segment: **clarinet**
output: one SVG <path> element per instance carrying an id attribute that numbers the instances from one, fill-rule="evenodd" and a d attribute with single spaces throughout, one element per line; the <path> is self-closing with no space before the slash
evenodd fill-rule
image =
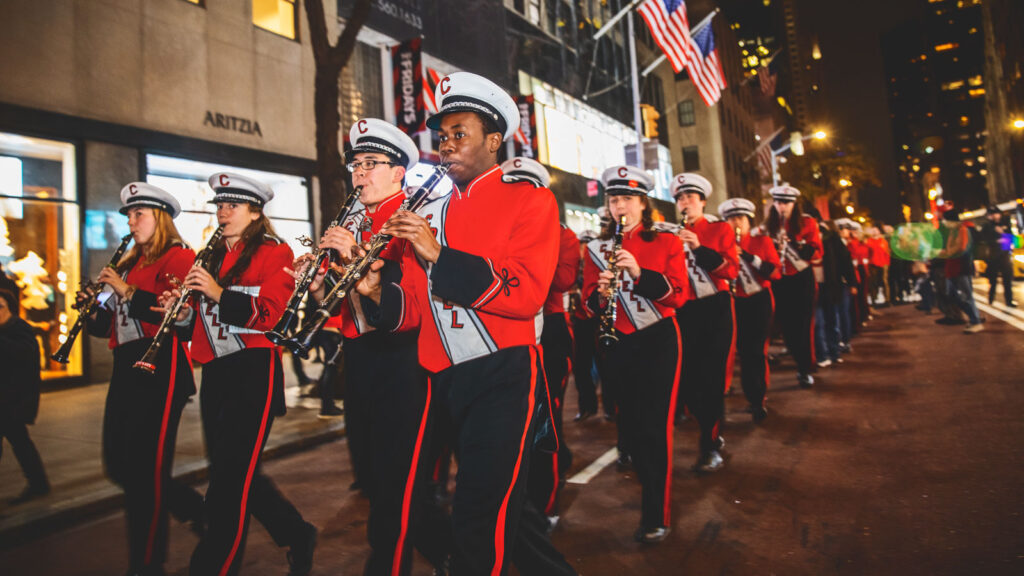
<path id="1" fill-rule="evenodd" d="M 369 239 L 369 247 L 364 255 L 345 266 L 338 281 L 323 299 L 299 332 L 292 337 L 283 340 L 279 343 L 286 347 L 301 358 L 307 358 L 316 336 L 322 330 L 332 313 L 366 274 L 371 266 L 392 239 L 391 235 L 379 232 Z M 434 167 L 434 171 L 420 187 L 407 196 L 398 210 L 414 212 L 422 208 L 436 187 L 446 175 L 449 168 L 447 164 L 440 164 Z"/>
<path id="2" fill-rule="evenodd" d="M 742 238 L 741 230 L 739 226 L 735 226 L 734 228 L 737 251 L 737 256 L 740 257 L 740 262 L 737 270 L 737 274 L 736 278 L 730 281 L 730 290 L 734 297 L 737 295 L 737 285 L 739 282 L 739 268 L 742 267 L 742 259 L 740 256 L 742 252 L 741 242 Z"/>
<path id="3" fill-rule="evenodd" d="M 72 347 L 88 318 L 97 310 L 98 300 L 95 296 L 79 308 L 79 315 L 69 332 L 66 339 L 59 349 L 51 356 L 52 360 L 64 364 L 68 362 Z M 115 268 L 125 253 L 128 245 L 132 239 L 132 234 L 128 234 L 122 237 L 120 245 L 115 251 L 111 259 L 107 264 L 107 268 Z M 85 290 L 94 289 L 97 296 L 106 283 L 90 283 L 82 288 Z"/>
<path id="4" fill-rule="evenodd" d="M 616 253 L 622 249 L 623 233 L 626 217 L 622 216 L 616 224 L 612 248 L 607 259 L 607 268 L 614 275 L 610 281 L 608 289 L 605 295 L 605 307 L 600 318 L 599 341 L 606 349 L 612 347 L 619 339 L 615 332 L 615 326 L 617 318 L 617 305 L 616 301 L 619 288 L 619 278 L 620 272 L 617 262 Z"/>
<path id="5" fill-rule="evenodd" d="M 181 295 L 166 312 L 157 332 L 143 357 L 135 363 L 134 367 L 152 374 L 156 369 L 156 360 L 163 343 L 172 332 L 179 313 L 193 294 L 193 289 L 182 289 Z M 221 238 L 224 231 L 224 225 L 220 225 L 215 231 L 204 248 L 196 256 L 193 266 L 208 267 L 214 248 Z"/>
<path id="6" fill-rule="evenodd" d="M 331 259 L 331 250 L 318 248 L 312 252 L 313 260 L 297 283 L 281 317 L 273 329 L 265 333 L 266 337 L 275 344 L 281 345 L 287 338 L 297 323 L 300 306 L 307 293 L 312 282 L 323 265 Z M 329 229 L 343 224 L 361 194 L 363 186 L 357 186 L 348 197 L 335 219 L 331 221 L 327 228 Z M 312 246 L 312 240 L 305 236 L 299 239 L 304 244 Z"/>

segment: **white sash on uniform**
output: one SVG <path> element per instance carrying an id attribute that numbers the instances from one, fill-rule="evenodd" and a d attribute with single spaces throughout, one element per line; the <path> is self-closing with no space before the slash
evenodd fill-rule
<path id="1" fill-rule="evenodd" d="M 616 296 L 616 301 L 632 326 L 638 331 L 654 324 L 663 318 L 661 314 L 650 299 L 633 294 L 633 287 L 636 281 L 623 269 L 620 273 L 619 291 Z M 607 270 L 607 259 L 605 255 L 612 249 L 613 239 L 603 240 L 592 240 L 587 245 L 588 253 L 594 263 L 600 271 Z"/>

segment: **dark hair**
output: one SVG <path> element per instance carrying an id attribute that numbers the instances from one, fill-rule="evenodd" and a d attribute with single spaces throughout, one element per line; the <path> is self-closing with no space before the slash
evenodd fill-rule
<path id="1" fill-rule="evenodd" d="M 19 312 L 19 306 L 18 297 L 11 291 L 4 289 L 0 289 L 0 298 L 6 301 L 12 315 L 13 316 L 18 316 Z"/>
<path id="2" fill-rule="evenodd" d="M 794 202 L 793 208 L 789 218 L 786 224 L 787 233 L 791 238 L 795 238 L 800 229 L 800 222 L 803 214 L 799 202 Z M 781 217 L 773 203 L 770 208 L 769 213 L 765 221 L 764 225 L 770 237 L 776 237 L 781 229 L 782 225 Z"/>
<path id="3" fill-rule="evenodd" d="M 265 241 L 267 237 L 278 238 L 268 218 L 261 208 L 252 204 L 247 204 L 251 210 L 259 213 L 259 218 L 251 222 L 242 233 L 239 240 L 243 245 L 242 253 L 226 274 L 217 281 L 220 286 L 225 287 L 233 285 L 250 265 L 252 257 L 259 248 Z M 210 268 L 215 279 L 226 253 L 226 241 L 222 238 L 215 248 L 212 255 Z"/>
<path id="4" fill-rule="evenodd" d="M 500 130 L 496 121 L 491 117 L 480 112 L 473 111 L 474 113 L 480 120 L 483 126 L 484 136 L 488 135 L 492 133 L 498 133 L 503 135 L 502 129 Z"/>
<path id="5" fill-rule="evenodd" d="M 642 230 L 640 234 L 642 239 L 647 242 L 651 242 L 655 240 L 657 236 L 657 232 L 652 229 L 653 223 L 653 206 L 649 197 L 645 195 L 637 195 L 644 201 L 644 208 L 642 213 L 641 222 Z M 615 233 L 616 223 L 613 219 L 609 218 L 607 224 L 603 226 L 598 239 L 605 240 L 612 239 Z"/>

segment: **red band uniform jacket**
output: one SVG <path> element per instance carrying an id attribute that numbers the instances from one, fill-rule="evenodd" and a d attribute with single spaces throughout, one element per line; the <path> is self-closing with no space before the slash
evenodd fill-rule
<path id="1" fill-rule="evenodd" d="M 665 318 L 674 318 L 675 310 L 690 298 L 689 284 L 685 274 L 685 262 L 682 243 L 675 235 L 660 231 L 651 242 L 644 241 L 641 236 L 642 228 L 638 226 L 629 232 L 623 234 L 622 248 L 633 255 L 641 269 L 640 278 L 631 278 L 625 270 L 620 271 L 618 292 L 616 299 L 616 330 L 624 334 L 630 334 L 648 327 Z M 613 245 L 613 239 L 602 240 L 598 239 L 587 243 L 587 253 L 584 265 L 584 284 L 583 293 L 586 297 L 586 306 L 594 313 L 600 315 L 605 305 L 604 298 L 597 293 L 598 278 L 601 271 L 607 269 L 608 255 Z"/>
<path id="2" fill-rule="evenodd" d="M 123 277 L 128 284 L 137 287 L 130 301 L 125 302 L 115 293 L 110 296 L 99 310 L 96 321 L 90 323 L 90 333 L 97 336 L 109 336 L 109 347 L 113 349 L 122 344 L 145 338 L 154 338 L 163 319 L 163 315 L 150 309 L 158 305 L 157 296 L 172 289 L 172 279 L 183 280 L 194 262 L 195 254 L 192 250 L 182 245 L 171 246 L 157 261 L 144 266 L 141 258 Z"/>
<path id="3" fill-rule="evenodd" d="M 799 228 L 794 235 L 791 230 L 787 230 L 788 242 L 783 246 L 778 246 L 776 250 L 780 250 L 781 272 L 782 276 L 791 276 L 801 272 L 811 266 L 820 266 L 823 255 L 823 246 L 817 221 L 812 216 L 802 215 L 799 224 Z"/>
<path id="4" fill-rule="evenodd" d="M 403 242 L 400 282 L 382 280 L 382 300 L 379 309 L 363 298 L 364 309 L 377 327 L 401 331 L 419 328 L 418 346 L 421 365 L 431 373 L 511 347 L 537 345 L 536 321 L 552 284 L 559 253 L 559 226 L 556 201 L 550 190 L 524 182 L 503 182 L 500 167 L 494 166 L 468 184 L 463 191 L 456 188 L 448 195 L 434 199 L 418 211 L 429 223 L 443 249 L 435 263 L 421 261 L 409 244 Z"/>
<path id="5" fill-rule="evenodd" d="M 558 262 L 549 293 L 543 307 L 544 315 L 567 312 L 568 308 L 568 292 L 577 281 L 577 275 L 581 257 L 580 252 L 580 244 L 574 232 L 562 223 L 560 227 L 559 254 Z"/>
<path id="6" fill-rule="evenodd" d="M 738 267 L 738 257 L 736 253 L 735 233 L 728 223 L 721 221 L 713 221 L 704 216 L 686 227 L 696 234 L 701 245 L 694 250 L 684 243 L 686 270 L 691 290 L 691 298 L 698 299 L 712 296 L 721 292 L 729 292 L 730 282 L 736 278 Z"/>
<path id="7" fill-rule="evenodd" d="M 198 317 L 193 334 L 192 353 L 194 359 L 203 363 L 252 347 L 271 348 L 276 347 L 265 337 L 264 332 L 272 329 L 279 319 L 294 288 L 294 279 L 282 269 L 291 266 L 294 257 L 291 248 L 280 240 L 267 236 L 253 255 L 249 266 L 241 275 L 235 285 L 225 287 L 219 304 L 204 297 L 197 298 L 195 305 Z M 223 277 L 240 256 L 243 247 L 239 241 L 225 253 L 219 269 L 211 273 L 216 278 Z"/>
<path id="8" fill-rule="evenodd" d="M 766 289 L 770 289 L 771 281 L 780 279 L 781 275 L 779 255 L 771 239 L 759 233 L 755 228 L 751 233 L 741 239 L 740 243 L 741 255 L 739 259 L 738 272 L 735 287 L 735 296 L 742 298 L 749 297 Z"/>

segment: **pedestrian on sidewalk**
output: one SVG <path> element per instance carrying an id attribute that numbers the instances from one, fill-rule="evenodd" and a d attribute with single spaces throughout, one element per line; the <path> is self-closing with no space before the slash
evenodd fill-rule
<path id="1" fill-rule="evenodd" d="M 39 453 L 29 436 L 27 426 L 35 421 L 38 411 L 40 396 L 40 385 L 39 346 L 31 327 L 18 316 L 19 302 L 14 292 L 0 288 L 0 363 L 5 373 L 0 384 L 0 456 L 2 456 L 2 441 L 5 437 L 10 444 L 28 482 L 27 486 L 19 496 L 11 500 L 11 504 L 20 504 L 49 493 L 50 487 Z"/>
<path id="2" fill-rule="evenodd" d="M 1013 239 L 1009 225 L 1001 211 L 997 206 L 993 205 L 988 207 L 986 215 L 988 221 L 980 231 L 980 239 L 987 247 L 986 267 L 985 274 L 989 283 L 988 302 L 990 306 L 995 302 L 998 280 L 1001 275 L 1006 306 L 1013 308 L 1017 306 L 1013 299 L 1013 268 L 1012 263 Z"/>
<path id="3" fill-rule="evenodd" d="M 192 555 L 190 570 L 191 576 L 237 575 L 242 562 L 250 514 L 258 519 L 279 547 L 288 547 L 289 576 L 304 576 L 311 571 L 317 532 L 260 469 L 261 454 L 275 418 L 285 414 L 284 382 L 280 352 L 264 335 L 276 325 L 294 288 L 294 279 L 284 270 L 292 265 L 293 255 L 288 245 L 276 236 L 263 206 L 274 197 L 273 190 L 267 184 L 245 176 L 229 173 L 215 173 L 209 180 L 224 236 L 214 245 L 209 270 L 195 265 L 185 278 L 184 287 L 200 295 L 187 315 L 194 323 L 191 354 L 203 365 L 200 392 L 202 426 L 210 465 L 210 477 L 206 497 L 207 530 Z M 165 292 L 163 305 L 179 295 Z"/>
<path id="4" fill-rule="evenodd" d="M 133 182 L 121 189 L 122 214 L 126 214 L 134 245 L 114 267 L 105 267 L 98 277 L 109 296 L 86 324 L 91 335 L 108 339 L 113 355 L 113 369 L 105 403 L 102 440 L 104 468 L 109 478 L 124 490 L 131 574 L 162 574 L 168 544 L 168 512 L 189 523 L 198 531 L 202 530 L 203 498 L 192 488 L 171 478 L 178 426 L 184 406 L 196 391 L 186 343 L 191 333 L 184 330 L 173 336 L 161 349 L 151 373 L 134 367 L 149 349 L 164 317 L 150 308 L 157 305 L 157 296 L 172 287 L 172 279 L 184 279 L 195 258 L 195 253 L 185 245 L 172 220 L 181 212 L 179 203 L 169 192 L 144 182 Z M 95 291 L 78 292 L 79 303 L 97 297 Z"/>
<path id="5" fill-rule="evenodd" d="M 943 214 L 943 224 L 948 231 L 945 247 L 939 255 L 946 259 L 945 270 L 947 292 L 957 307 L 967 315 L 969 324 L 964 333 L 976 333 L 984 329 L 980 315 L 974 300 L 972 281 L 975 272 L 971 229 L 973 225 L 968 222 L 961 222 L 959 209 L 951 209 Z"/>
<path id="6" fill-rule="evenodd" d="M 839 231 L 834 222 L 822 222 L 820 226 L 824 251 L 822 264 L 824 281 L 818 286 L 818 304 L 816 308 L 816 349 L 819 367 L 825 367 L 842 362 L 841 355 L 841 345 L 848 342 L 843 335 L 843 310 L 844 300 L 848 302 L 850 288 L 856 286 L 857 281 L 850 254 L 839 235 Z"/>

